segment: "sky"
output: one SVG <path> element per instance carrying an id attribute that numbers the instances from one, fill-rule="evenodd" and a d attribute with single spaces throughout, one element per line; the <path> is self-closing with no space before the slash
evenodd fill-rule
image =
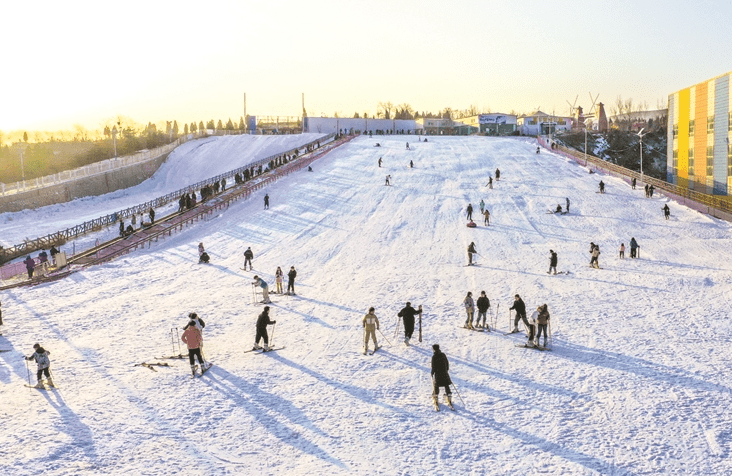
<path id="1" fill-rule="evenodd" d="M 673 92 L 732 70 L 732 32 L 725 23 L 732 15 L 732 3 L 697 1 L 692 14 L 687 3 L 663 1 L 463 2 L 411 1 L 209 1 L 130 1 L 114 4 L 74 0 L 67 2 L 12 2 L 4 6 L 1 33 L 3 73 L 0 77 L 0 130 L 71 130 L 75 124 L 95 130 L 121 116 L 143 123 L 176 120 L 181 124 L 197 121 L 237 119 L 244 114 L 244 93 L 249 115 L 299 116 L 302 112 L 302 93 L 309 116 L 376 114 L 379 102 L 408 103 L 414 110 L 437 112 L 447 107 L 459 110 L 475 106 L 484 112 L 530 112 L 536 108 L 562 115 L 569 112 L 567 101 L 590 108 L 590 92 L 610 108 L 619 95 L 654 109 Z"/>

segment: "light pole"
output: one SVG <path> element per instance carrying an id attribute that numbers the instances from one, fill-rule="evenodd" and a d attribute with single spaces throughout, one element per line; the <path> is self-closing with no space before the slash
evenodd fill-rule
<path id="1" fill-rule="evenodd" d="M 643 136 L 647 134 L 642 134 L 642 133 L 644 129 L 643 127 L 637 134 L 639 136 L 640 140 L 640 167 L 641 181 L 643 181 L 643 175 L 642 156 L 642 142 Z"/>
<path id="2" fill-rule="evenodd" d="M 116 125 L 114 126 L 113 127 L 112 132 L 114 148 L 114 156 L 116 159 L 117 155 L 116 138 L 116 136 L 118 132 Z"/>

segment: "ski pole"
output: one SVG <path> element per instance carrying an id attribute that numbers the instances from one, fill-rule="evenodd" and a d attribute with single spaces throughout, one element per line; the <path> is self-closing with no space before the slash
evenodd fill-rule
<path id="1" fill-rule="evenodd" d="M 465 404 L 460 394 L 459 393 L 457 386 L 453 383 L 452 384 L 454 388 L 456 393 L 460 399 L 464 407 L 465 407 Z"/>
<path id="2" fill-rule="evenodd" d="M 391 343 L 380 330 L 381 329 L 377 329 L 382 336 L 387 342 L 391 347 L 392 344 Z"/>
<path id="3" fill-rule="evenodd" d="M 273 342 L 275 330 L 276 323 L 274 324 L 273 325 L 272 336 L 270 340 L 271 346 L 272 347 L 274 347 L 274 343 Z"/>
<path id="4" fill-rule="evenodd" d="M 396 339 L 398 338 L 399 330 L 399 322 L 400 320 L 398 315 L 397 317 L 396 326 L 394 338 Z"/>
<path id="5" fill-rule="evenodd" d="M 178 347 L 178 356 L 179 358 L 183 358 L 180 343 L 181 342 L 179 334 L 179 328 L 176 328 L 176 340 Z"/>
<path id="6" fill-rule="evenodd" d="M 27 360 L 24 355 L 24 359 L 26 366 L 27 370 L 28 384 L 29 388 L 31 386 L 30 373 L 29 369 L 28 360 Z M 31 392 L 32 392 L 32 390 L 28 390 Z"/>
<path id="7" fill-rule="evenodd" d="M 548 323 L 549 337 L 549 341 L 552 347 L 553 347 L 553 342 L 551 328 L 551 322 L 549 318 Z"/>

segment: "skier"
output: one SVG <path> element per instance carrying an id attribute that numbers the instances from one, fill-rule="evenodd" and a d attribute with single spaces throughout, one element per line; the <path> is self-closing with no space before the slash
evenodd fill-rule
<path id="1" fill-rule="evenodd" d="M 670 215 L 670 210 L 667 203 L 666 203 L 662 209 L 664 213 L 665 219 L 668 220 Z"/>
<path id="2" fill-rule="evenodd" d="M 266 282 L 261 278 L 259 276 L 255 275 L 253 284 L 262 288 L 263 300 L 260 302 L 267 304 L 271 303 L 271 302 L 268 295 L 268 286 Z"/>
<path id="3" fill-rule="evenodd" d="M 599 190 L 601 194 L 604 194 L 605 192 L 605 185 L 603 181 L 601 180 L 599 183 Z"/>
<path id="4" fill-rule="evenodd" d="M 463 301 L 467 315 L 464 327 L 469 329 L 473 329 L 473 324 L 474 312 L 475 308 L 474 303 L 471 292 L 467 292 L 467 294 Z"/>
<path id="5" fill-rule="evenodd" d="M 264 199 L 264 209 L 268 209 L 269 207 L 269 195 L 267 194 L 265 194 Z"/>
<path id="6" fill-rule="evenodd" d="M 469 259 L 469 261 L 468 265 L 472 265 L 473 263 L 473 254 L 477 254 L 477 251 L 476 251 L 474 242 L 471 242 L 467 250 Z"/>
<path id="7" fill-rule="evenodd" d="M 198 246 L 199 259 L 199 263 L 208 263 L 210 259 L 209 255 L 205 251 L 203 243 L 201 241 Z"/>
<path id="8" fill-rule="evenodd" d="M 527 347 L 531 347 L 535 346 L 534 337 L 535 337 L 537 320 L 538 318 L 539 308 L 536 309 L 529 318 L 529 326 L 528 324 L 529 334 L 528 339 L 526 345 Z"/>
<path id="9" fill-rule="evenodd" d="M 487 323 L 486 316 L 487 312 L 490 307 L 490 302 L 486 295 L 485 291 L 481 291 L 481 296 L 477 299 L 478 317 L 476 321 L 476 328 L 481 327 L 487 331 L 491 331 Z M 483 325 L 480 324 L 482 316 L 483 321 Z"/>
<path id="10" fill-rule="evenodd" d="M 556 267 L 557 267 L 558 260 L 557 253 L 550 249 L 550 267 L 548 272 L 546 273 L 551 274 L 552 270 L 553 269 L 554 269 L 554 273 L 552 274 L 556 275 L 557 273 Z"/>
<path id="11" fill-rule="evenodd" d="M 24 359 L 28 361 L 33 360 L 37 363 L 37 383 L 34 388 L 45 388 L 43 384 L 42 377 L 45 373 L 47 384 L 51 387 L 55 387 L 50 374 L 50 360 L 49 358 L 50 352 L 45 350 L 40 344 L 36 343 L 33 347 L 35 352 L 30 356 Z"/>
<path id="12" fill-rule="evenodd" d="M 633 258 L 637 258 L 637 249 L 640 247 L 634 237 L 632 237 L 630 243 L 631 252 L 630 257 Z"/>
<path id="13" fill-rule="evenodd" d="M 498 181 L 500 178 L 500 170 L 497 168 L 495 172 L 496 177 L 496 181 Z"/>
<path id="14" fill-rule="evenodd" d="M 472 220 L 472 216 L 473 208 L 471 204 L 469 202 L 469 205 L 467 207 L 467 218 L 469 221 Z"/>
<path id="15" fill-rule="evenodd" d="M 155 214 L 155 212 L 153 208 L 151 207 L 149 211 L 149 216 L 151 223 L 151 225 L 154 224 Z"/>
<path id="16" fill-rule="evenodd" d="M 487 186 L 490 188 L 488 189 L 493 189 L 493 179 L 490 175 L 489 178 L 489 182 L 488 180 Z"/>
<path id="17" fill-rule="evenodd" d="M 385 181 L 385 185 L 390 185 L 390 175 L 387 175 Z"/>
<path id="18" fill-rule="evenodd" d="M 294 266 L 290 266 L 292 267 L 288 273 L 288 281 L 287 294 L 290 295 L 295 295 L 294 286 L 295 279 L 297 275 L 297 273 Z"/>
<path id="19" fill-rule="evenodd" d="M 445 354 L 440 349 L 439 344 L 433 344 L 433 355 L 431 361 L 431 375 L 433 378 L 433 401 L 436 408 L 438 407 L 438 403 L 439 387 L 445 387 L 446 401 L 450 407 L 452 407 L 450 386 L 452 383 L 449 374 L 449 362 Z"/>
<path id="20" fill-rule="evenodd" d="M 562 212 L 562 208 L 560 204 L 558 204 L 557 207 L 554 212 L 555 214 L 557 213 L 561 214 Z"/>
<path id="21" fill-rule="evenodd" d="M 570 201 L 568 197 L 566 197 L 566 213 L 569 213 L 570 207 Z"/>
<path id="22" fill-rule="evenodd" d="M 256 325 L 256 331 L 255 342 L 254 346 L 252 350 L 256 350 L 263 349 L 266 353 L 266 351 L 270 350 L 269 343 L 269 339 L 267 329 L 267 325 L 272 324 L 276 324 L 276 321 L 270 320 L 269 312 L 270 308 L 269 306 L 265 306 L 263 311 L 258 317 Z M 264 344 L 263 346 L 259 346 L 259 340 L 263 338 Z"/>
<path id="23" fill-rule="evenodd" d="M 410 160 L 410 168 L 413 168 L 413 162 L 414 161 Z"/>
<path id="24" fill-rule="evenodd" d="M 544 342 L 542 347 L 546 349 L 548 336 L 547 333 L 547 325 L 550 318 L 550 314 L 549 314 L 547 305 L 546 303 L 537 308 L 538 314 L 537 319 L 538 327 L 538 331 L 536 335 L 536 345 L 539 346 L 539 341 L 543 332 L 544 338 Z"/>
<path id="25" fill-rule="evenodd" d="M 648 198 L 649 196 L 649 185 L 647 184 L 645 184 L 645 197 Z"/>
<path id="26" fill-rule="evenodd" d="M 487 227 L 489 224 L 490 214 L 488 210 L 487 209 L 483 212 L 484 218 L 484 223 Z"/>
<path id="27" fill-rule="evenodd" d="M 525 304 L 518 293 L 514 298 L 514 304 L 508 310 L 516 310 L 516 315 L 514 321 L 514 328 L 512 333 L 519 332 L 518 325 L 519 320 L 523 320 L 528 329 L 529 324 L 526 317 L 526 313 Z"/>
<path id="28" fill-rule="evenodd" d="M 374 352 L 379 349 L 376 337 L 375 331 L 379 329 L 379 321 L 374 313 L 375 311 L 374 307 L 370 307 L 367 314 L 364 317 L 362 322 L 364 329 L 364 356 L 368 351 L 368 347 L 369 339 L 372 339 L 374 343 Z"/>
<path id="29" fill-rule="evenodd" d="M 539 154 L 540 152 L 540 146 L 538 146 L 537 145 L 536 154 Z"/>
<path id="30" fill-rule="evenodd" d="M 248 247 L 246 251 L 245 249 L 244 255 L 245 259 L 244 268 L 242 269 L 246 270 L 247 263 L 249 264 L 250 270 L 254 269 L 252 267 L 253 252 L 251 251 L 251 247 Z"/>
<path id="31" fill-rule="evenodd" d="M 407 302 L 405 307 L 399 311 L 398 316 L 402 318 L 403 320 L 405 335 L 404 343 L 408 346 L 414 331 L 415 319 L 415 315 L 423 313 L 421 304 L 417 310 L 412 307 L 410 302 Z"/>
<path id="32" fill-rule="evenodd" d="M 35 265 L 35 261 L 28 255 L 24 261 L 23 262 L 26 266 L 29 281 L 31 279 L 32 279 L 34 271 Z"/>
<path id="33" fill-rule="evenodd" d="M 624 259 L 625 247 L 624 243 L 621 243 L 621 245 L 619 251 L 619 257 L 620 259 Z"/>
<path id="34" fill-rule="evenodd" d="M 654 185 L 650 185 L 649 190 L 649 198 L 652 198 L 655 189 Z"/>
<path id="35" fill-rule="evenodd" d="M 378 161 L 378 166 L 381 167 L 382 165 L 382 158 L 380 157 Z"/>
<path id="36" fill-rule="evenodd" d="M 482 198 L 479 205 L 480 205 L 481 214 L 485 213 L 484 212 L 485 207 L 485 203 L 484 202 Z"/>
<path id="37" fill-rule="evenodd" d="M 281 294 L 283 294 L 282 281 L 283 283 L 283 272 L 279 266 L 278 266 L 275 274 L 276 282 L 276 293 Z"/>
<path id="38" fill-rule="evenodd" d="M 599 247 L 599 245 L 592 244 L 591 247 L 591 255 L 592 257 L 590 263 L 590 267 L 593 267 L 599 269 L 599 264 L 598 260 L 599 256 L 601 253 Z"/>
<path id="39" fill-rule="evenodd" d="M 406 142 L 406 150 L 410 150 L 409 144 L 410 143 Z"/>
<path id="40" fill-rule="evenodd" d="M 635 190 L 636 188 L 636 178 L 632 178 L 631 184 L 632 188 L 632 190 Z"/>
<path id="41" fill-rule="evenodd" d="M 183 329 L 184 330 L 188 329 L 192 325 L 196 326 L 202 334 L 202 330 L 204 329 L 206 325 L 202 318 L 201 318 L 194 312 L 188 314 L 189 321 Z"/>
<path id="42" fill-rule="evenodd" d="M 181 339 L 188 346 L 189 362 L 191 367 L 192 375 L 195 376 L 196 370 L 195 359 L 197 359 L 200 365 L 202 372 L 208 369 L 211 365 L 204 362 L 201 352 L 202 338 L 201 330 L 197 326 L 195 320 L 191 320 L 182 334 Z"/>

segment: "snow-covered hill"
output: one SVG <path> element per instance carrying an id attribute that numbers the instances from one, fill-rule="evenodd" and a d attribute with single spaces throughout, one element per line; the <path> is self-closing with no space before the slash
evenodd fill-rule
<path id="1" fill-rule="evenodd" d="M 52 284 L 14 290 L 1 296 L 3 315 L 0 361 L 3 431 L 0 435 L 0 458 L 8 474 L 165 474 L 382 475 L 545 474 L 727 474 L 732 472 L 729 370 L 731 264 L 730 225 L 670 202 L 671 220 L 663 220 L 664 197 L 648 199 L 618 179 L 597 175 L 519 139 L 437 137 L 424 144 L 415 137 L 357 138 L 312 164 L 314 171 L 290 175 L 212 219 L 142 251 Z M 264 276 L 273 290 L 275 268 L 297 267 L 296 297 L 273 295 L 274 341 L 285 349 L 262 355 L 250 353 L 261 305 L 252 304 L 252 275 Z M 134 364 L 171 354 L 170 329 L 183 327 L 194 310 L 206 320 L 205 353 L 215 366 L 201 378 L 190 380 L 188 362 L 173 360 L 156 372 Z M 552 315 L 552 352 L 514 347 L 526 339 L 521 334 L 503 335 L 509 328 L 508 308 L 518 292 L 530 310 L 546 302 Z M 431 405 L 430 357 L 437 342 L 450 360 L 451 375 L 464 402 L 455 397 L 456 411 L 435 412 Z M 51 351 L 52 367 L 60 389 L 46 392 L 23 387 L 28 377 L 23 357 L 36 341 Z M 466 317 L 461 303 L 468 290 L 477 296 L 484 289 L 490 299 L 500 332 L 480 333 L 460 328 Z M 424 306 L 423 342 L 407 347 L 395 336 L 396 314 L 407 301 Z M 379 342 L 386 345 L 373 356 L 363 355 L 361 319 L 371 305 L 380 319 Z M 466 228 L 465 207 L 483 199 L 491 213 L 491 225 Z M 618 259 L 617 248 L 634 236 L 641 245 L 640 259 Z M 590 240 L 601 245 L 600 270 L 588 268 Z M 547 275 L 550 248 L 558 252 L 561 275 Z M 475 241 L 480 266 L 467 268 L 466 246 Z M 212 258 L 211 265 L 197 265 L 197 244 L 202 241 Z M 246 246 L 254 249 L 254 272 L 241 271 Z M 548 214 L 567 197 L 572 201 L 570 215 Z M 491 190 L 484 186 L 497 167 L 502 175 Z M 269 193 L 271 209 L 263 210 L 263 194 Z M 595 193 L 602 177 L 608 193 Z M 388 173 L 393 186 L 383 186 Z"/>

